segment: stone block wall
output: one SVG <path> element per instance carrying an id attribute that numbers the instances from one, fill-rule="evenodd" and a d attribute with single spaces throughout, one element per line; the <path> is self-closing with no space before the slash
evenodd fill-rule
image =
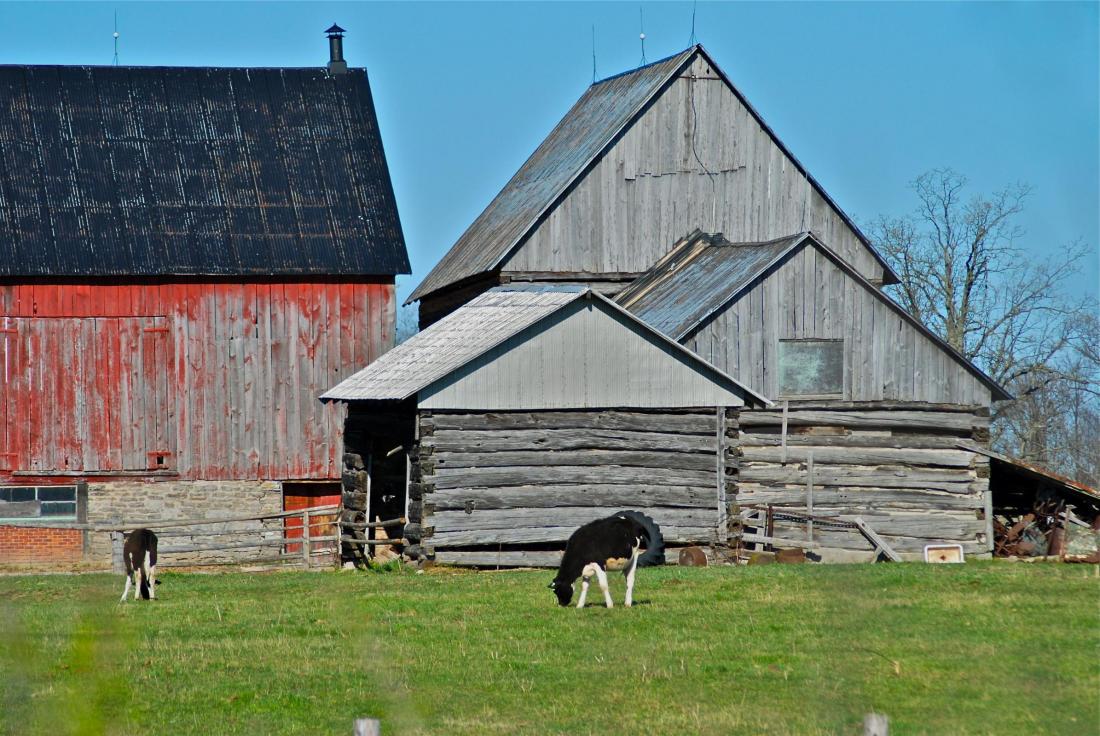
<path id="1" fill-rule="evenodd" d="M 97 525 L 109 525 L 122 521 L 139 523 L 144 520 L 225 518 L 279 513 L 282 509 L 282 490 L 279 481 L 115 481 L 88 484 L 88 522 Z M 231 544 L 281 537 L 282 519 L 260 521 L 230 522 L 209 526 L 156 530 L 161 550 L 178 546 Z M 181 563 L 246 561 L 279 553 L 277 546 L 193 553 L 162 553 L 160 562 Z M 109 533 L 91 533 L 89 561 L 106 565 L 111 563 L 111 542 Z"/>

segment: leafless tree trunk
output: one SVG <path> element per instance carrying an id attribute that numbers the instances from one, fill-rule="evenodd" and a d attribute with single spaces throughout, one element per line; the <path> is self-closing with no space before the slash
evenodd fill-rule
<path id="1" fill-rule="evenodd" d="M 1100 330 L 1095 299 L 1069 294 L 1064 283 L 1077 269 L 1089 250 L 1081 242 L 1053 250 L 1049 258 L 1037 259 L 1017 246 L 1024 233 L 1016 222 L 1031 191 L 1026 184 L 1013 185 L 987 196 L 966 194 L 966 178 L 947 168 L 924 173 L 911 184 L 919 202 L 914 214 L 900 218 L 881 217 L 869 228 L 878 248 L 897 271 L 902 283 L 888 288 L 901 305 L 1016 396 L 1016 401 L 994 405 L 994 442 L 1002 449 L 1030 460 L 1048 463 L 1068 474 L 1095 475 L 1100 464 L 1100 434 L 1096 425 L 1100 402 Z"/>

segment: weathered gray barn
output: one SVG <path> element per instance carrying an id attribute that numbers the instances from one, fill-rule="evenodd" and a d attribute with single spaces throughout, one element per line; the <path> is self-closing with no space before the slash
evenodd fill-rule
<path id="1" fill-rule="evenodd" d="M 762 241 L 807 230 L 817 232 L 840 256 L 873 284 L 896 283 L 898 279 L 860 231 L 773 132 L 700 45 L 676 55 L 592 85 L 408 299 L 420 302 L 421 324 L 427 324 L 495 284 L 526 281 L 579 282 L 613 293 L 648 270 L 677 240 L 695 229 L 723 233 L 733 241 Z"/>
<path id="2" fill-rule="evenodd" d="M 987 443 L 990 402 L 1009 398 L 1002 388 L 907 313 L 812 234 L 804 233 L 763 243 L 731 243 L 721 236 L 695 232 L 680 242 L 646 274 L 619 293 L 617 300 L 638 316 L 746 384 L 783 403 L 788 409 L 744 413 L 739 440 L 742 461 L 736 500 L 745 510 L 771 505 L 781 516 L 772 523 L 774 537 L 805 540 L 806 523 L 782 516 L 782 512 L 804 513 L 810 503 L 816 513 L 848 520 L 859 515 L 899 552 L 917 554 L 930 542 L 960 543 L 968 554 L 988 553 L 993 539 L 988 457 L 976 450 Z M 832 549 L 865 552 L 868 544 L 857 532 L 819 527 L 814 541 Z"/>
<path id="3" fill-rule="evenodd" d="M 916 557 L 929 542 L 958 542 L 968 554 L 989 554 L 993 547 L 993 498 L 988 451 L 990 407 L 1009 394 L 889 299 L 880 289 L 898 279 L 862 232 L 791 153 L 704 50 L 698 47 L 592 85 L 415 291 L 423 325 L 431 325 L 490 289 L 519 284 L 577 284 L 613 297 L 633 314 L 776 406 L 745 405 L 720 433 L 725 511 L 747 520 L 743 541 L 757 542 L 768 537 L 798 542 L 834 559 L 866 558 L 873 555 L 865 537 L 847 523 L 858 515 L 904 556 Z M 511 454 L 540 450 L 539 414 L 499 404 L 493 415 L 471 424 L 450 420 L 443 430 L 450 451 L 478 441 L 500 453 L 466 458 L 480 470 L 457 472 L 456 492 L 477 495 L 487 488 L 484 472 L 510 474 Z M 544 506 L 562 506 L 561 529 L 577 520 L 558 495 L 563 487 L 629 477 L 613 456 L 605 456 L 582 476 L 528 476 L 524 482 Z M 486 550 L 515 539 L 478 520 L 473 508 L 462 539 Z M 635 416 L 630 431 L 658 432 L 672 407 L 664 404 L 660 414 Z M 629 391 L 624 403 L 588 407 L 590 420 L 617 416 L 635 398 Z M 488 441 L 485 431 L 518 428 L 503 444 Z M 810 528 L 804 517 L 810 510 L 835 521 Z M 416 358 L 430 365 L 443 358 L 426 347 Z M 572 395 L 588 390 L 582 376 L 573 375 Z M 482 384 L 486 398 L 513 384 Z M 365 404 L 351 412 L 366 422 Z"/>
<path id="4" fill-rule="evenodd" d="M 642 508 L 659 522 L 672 545 L 726 540 L 727 482 L 736 478 L 729 448 L 736 436 L 738 412 L 743 405 L 764 406 L 765 400 L 604 297 L 587 289 L 531 289 L 496 288 L 474 299 L 327 392 L 323 398 L 350 403 L 346 442 L 348 465 L 347 520 L 351 523 L 405 512 L 411 522 L 404 535 L 438 561 L 471 564 L 549 564 L 557 561 L 563 543 L 577 526 L 625 508 Z M 406 455 L 408 491 L 398 485 Z M 395 494 L 404 508 L 385 506 Z M 386 458 L 400 458 L 398 467 L 386 464 Z"/>

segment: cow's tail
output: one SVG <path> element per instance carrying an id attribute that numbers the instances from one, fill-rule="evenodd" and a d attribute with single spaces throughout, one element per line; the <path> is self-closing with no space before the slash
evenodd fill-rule
<path id="1" fill-rule="evenodd" d="M 140 565 L 140 594 L 142 599 L 149 600 L 151 591 L 150 585 L 151 575 L 151 552 L 147 549 L 143 551 L 143 558 Z"/>
<path id="2" fill-rule="evenodd" d="M 654 520 L 638 511 L 629 510 L 620 512 L 616 515 L 625 517 L 635 522 L 645 537 L 645 552 L 639 556 L 637 565 L 641 567 L 665 565 L 665 547 L 663 537 L 659 527 Z"/>

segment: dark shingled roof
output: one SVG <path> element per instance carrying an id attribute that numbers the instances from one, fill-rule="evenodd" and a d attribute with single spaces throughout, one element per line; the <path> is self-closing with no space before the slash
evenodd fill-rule
<path id="1" fill-rule="evenodd" d="M 707 234 L 697 230 L 673 245 L 669 253 L 614 298 L 616 302 L 641 319 L 680 342 L 749 291 L 754 284 L 804 247 L 815 247 L 841 270 L 923 334 L 991 390 L 994 401 L 1013 398 L 1004 388 L 867 280 L 812 233 L 805 232 L 761 243 L 730 243 L 720 234 Z"/>
<path id="2" fill-rule="evenodd" d="M 620 134 L 641 116 L 650 101 L 699 56 L 703 57 L 744 105 L 760 126 L 859 238 L 884 269 L 886 283 L 898 283 L 897 276 L 858 227 L 831 198 L 795 157 L 699 44 L 670 57 L 594 83 L 587 90 L 483 212 L 478 217 L 409 297 L 410 302 L 470 277 L 496 269 L 513 249 L 568 190 L 618 139 Z"/>
<path id="3" fill-rule="evenodd" d="M 319 69 L 20 66 L 0 66 L 0 276 L 231 275 L 390 275 L 410 272 L 409 264 L 365 69 L 332 76 Z"/>

